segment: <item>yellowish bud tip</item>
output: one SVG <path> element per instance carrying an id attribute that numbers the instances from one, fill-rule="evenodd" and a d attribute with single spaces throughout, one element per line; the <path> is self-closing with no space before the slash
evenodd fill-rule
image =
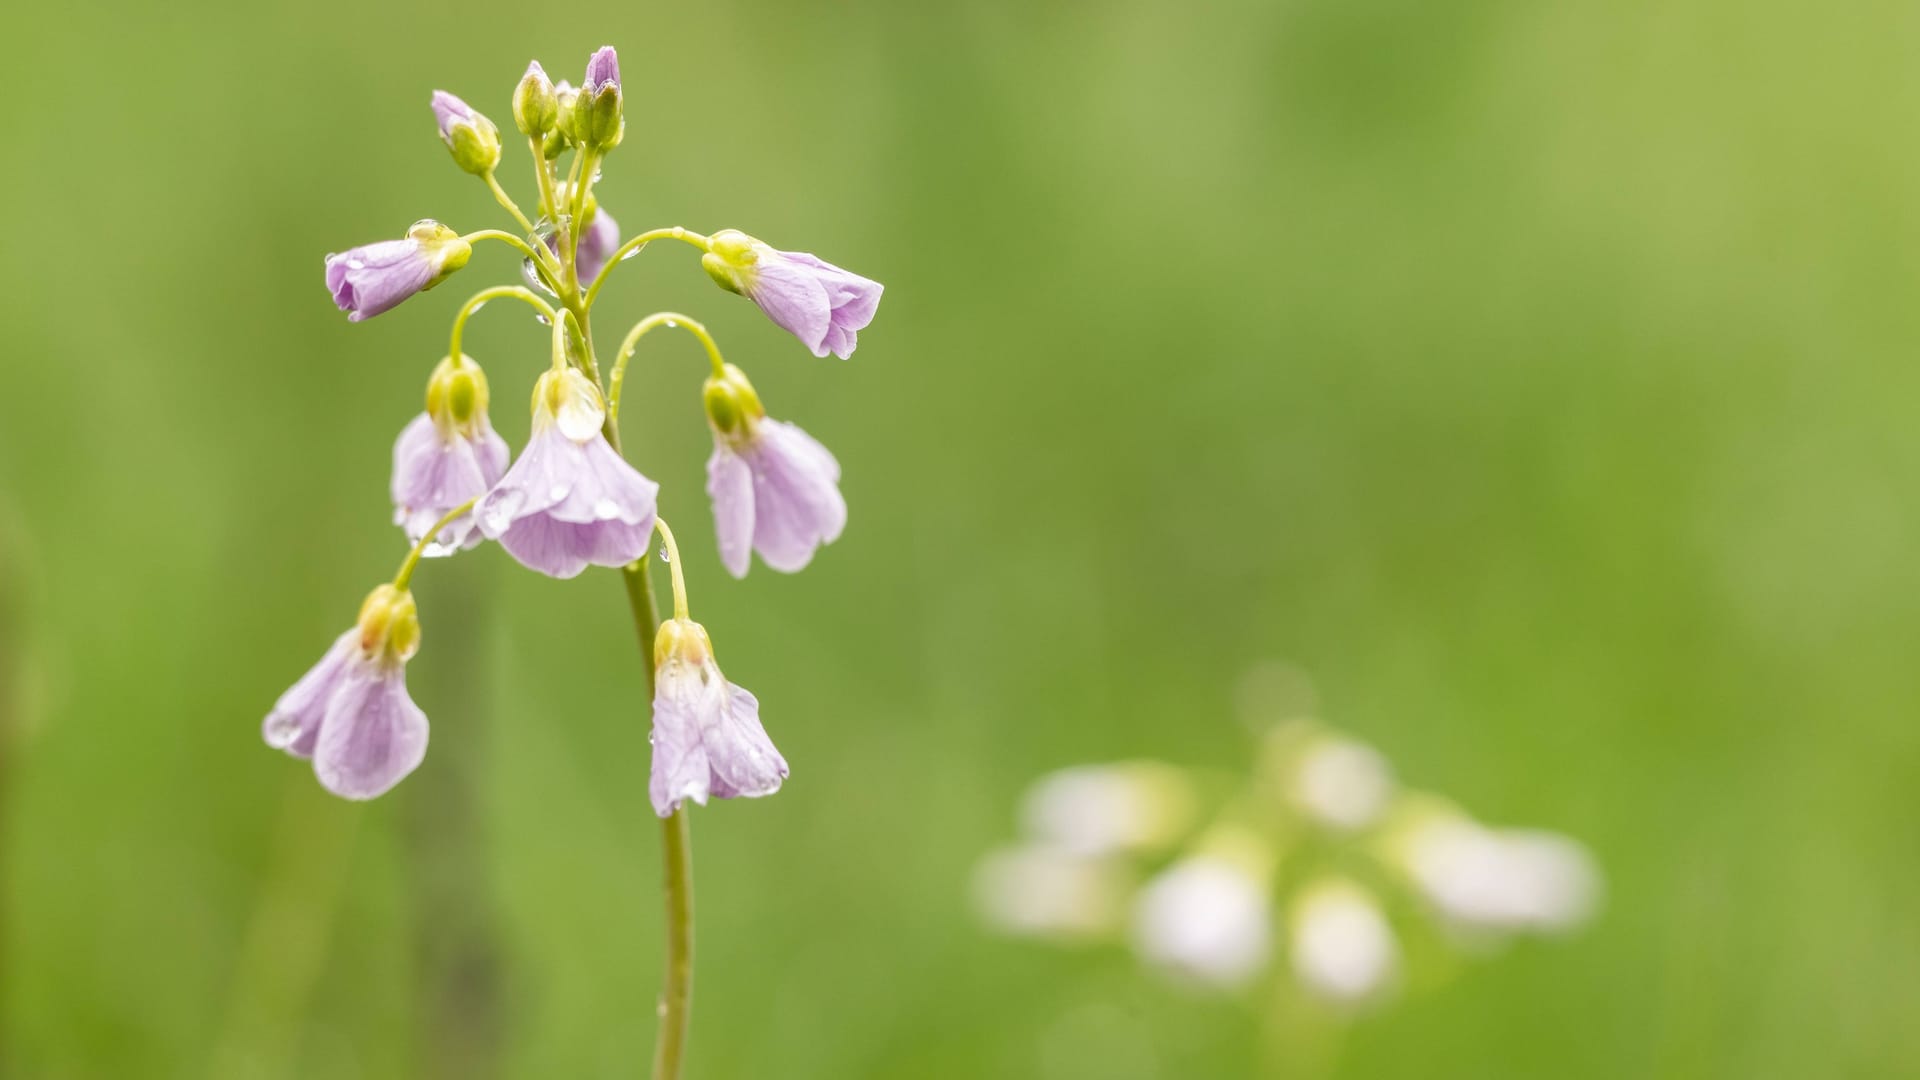
<path id="1" fill-rule="evenodd" d="M 488 410 L 490 395 L 484 371 L 470 358 L 463 355 L 461 364 L 456 367 L 450 357 L 444 358 L 436 367 L 429 381 L 427 392 L 427 412 L 444 433 L 458 432 L 471 438 L 477 433 L 478 423 Z"/>
<path id="2" fill-rule="evenodd" d="M 765 417 L 766 412 L 752 385 L 740 369 L 729 363 L 724 366 L 725 376 L 709 376 L 704 385 L 704 401 L 709 422 L 718 434 L 736 440 L 751 437 L 756 422 Z"/>
<path id="3" fill-rule="evenodd" d="M 358 619 L 362 653 L 370 660 L 391 663 L 404 663 L 416 653 L 420 642 L 421 632 L 416 605 L 409 591 L 395 588 L 392 584 L 382 584 L 373 590 L 363 603 Z"/>
<path id="4" fill-rule="evenodd" d="M 761 243 L 738 230 L 726 229 L 715 234 L 710 239 L 709 252 L 702 257 L 702 266 L 721 287 L 732 292 L 744 294 L 752 288 Z"/>
<path id="5" fill-rule="evenodd" d="M 472 254 L 471 245 L 454 230 L 432 219 L 422 219 L 409 228 L 406 238 L 418 241 L 424 254 L 435 263 L 435 275 L 425 288 L 430 289 L 450 275 L 465 266 Z"/>
<path id="6" fill-rule="evenodd" d="M 655 669 L 663 669 L 671 660 L 693 665 L 698 665 L 711 660 L 713 653 L 709 637 L 703 626 L 691 620 L 674 618 L 661 623 L 657 634 L 654 652 Z"/>
<path id="7" fill-rule="evenodd" d="M 533 397 L 532 410 L 535 429 L 556 422 L 568 438 L 584 443 L 600 432 L 606 413 L 605 404 L 598 387 L 575 368 L 546 371 L 537 382 Z"/>

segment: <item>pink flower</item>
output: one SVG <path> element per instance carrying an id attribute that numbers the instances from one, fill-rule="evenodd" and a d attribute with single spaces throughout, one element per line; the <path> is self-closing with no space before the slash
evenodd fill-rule
<path id="1" fill-rule="evenodd" d="M 831 353 L 842 359 L 850 357 L 856 346 L 856 335 L 873 320 L 883 289 L 881 284 L 833 265 L 807 253 L 779 251 L 741 232 L 729 229 L 715 234 L 702 264 L 722 287 L 751 298 L 775 324 L 793 334 L 819 358 Z"/>
<path id="2" fill-rule="evenodd" d="M 806 567 L 819 547 L 837 540 L 847 521 L 847 506 L 839 489 L 840 467 L 831 453 L 798 426 L 769 418 L 741 370 L 726 364 L 726 378 L 712 377 L 707 381 L 706 402 L 715 445 L 708 463 L 708 485 L 723 564 L 736 577 L 746 576 L 754 550 L 772 569 L 792 573 Z"/>
<path id="3" fill-rule="evenodd" d="M 653 704 L 652 761 L 649 795 L 658 816 L 669 817 L 687 798 L 703 806 L 709 798 L 761 797 L 778 791 L 789 772 L 789 766 L 772 743 L 759 719 L 757 698 L 743 688 L 726 680 L 716 664 L 705 628 L 690 620 L 673 619 L 662 625 L 656 643 L 656 690 Z"/>
<path id="4" fill-rule="evenodd" d="M 411 594 L 383 584 L 367 598 L 356 626 L 339 637 L 318 663 L 278 699 L 263 724 L 263 736 L 268 745 L 304 759 L 310 758 L 321 785 L 334 794 L 353 800 L 371 799 L 391 789 L 422 762 L 428 741 L 428 719 L 407 694 L 404 665 L 419 647 L 419 622 Z"/>
<path id="5" fill-rule="evenodd" d="M 640 474 L 611 447 L 600 429 L 606 415 L 598 388 L 577 370 L 547 371 L 536 386 L 529 443 L 504 477 L 483 497 L 477 508 L 480 531 L 498 542 L 522 565 L 557 578 L 576 577 L 588 564 L 620 568 L 646 553 L 655 521 L 658 485 Z"/>
<path id="6" fill-rule="evenodd" d="M 410 540 L 418 541 L 448 513 L 479 497 L 500 480 L 508 468 L 509 446 L 491 427 L 487 411 L 488 393 L 484 373 L 469 357 L 457 368 L 444 358 L 429 381 L 426 411 L 409 423 L 396 442 L 391 487 L 395 523 L 402 526 Z M 481 541 L 471 512 L 449 522 L 423 551 L 426 556 L 446 555 L 475 546 Z"/>
<path id="7" fill-rule="evenodd" d="M 451 229 L 431 220 L 423 220 L 412 226 L 404 239 L 368 244 L 325 257 L 325 281 L 339 309 L 349 313 L 349 321 L 356 322 L 384 313 L 414 295 L 430 288 L 467 263 L 472 247 Z"/>

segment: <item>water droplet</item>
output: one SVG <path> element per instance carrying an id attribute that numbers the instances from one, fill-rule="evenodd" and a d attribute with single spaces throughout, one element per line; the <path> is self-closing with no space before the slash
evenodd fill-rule
<path id="1" fill-rule="evenodd" d="M 602 498 L 594 504 L 594 515 L 601 520 L 611 520 L 620 517 L 620 506 L 612 500 L 607 498 Z"/>
<path id="2" fill-rule="evenodd" d="M 663 563 L 667 563 L 671 562 L 671 555 L 669 550 L 666 546 L 662 545 L 659 552 L 659 557 Z"/>
<path id="3" fill-rule="evenodd" d="M 632 249 L 622 256 L 621 261 L 625 261 L 636 257 L 647 245 L 644 244 L 639 247 Z"/>
<path id="4" fill-rule="evenodd" d="M 470 314 L 479 312 L 480 310 L 486 306 L 489 301 L 481 301 L 470 305 L 469 310 Z"/>
<path id="5" fill-rule="evenodd" d="M 679 324 L 676 319 L 668 319 L 663 322 L 665 326 L 670 329 L 678 328 Z"/>
<path id="6" fill-rule="evenodd" d="M 566 498 L 570 491 L 570 486 L 563 484 L 556 484 L 550 488 L 549 496 L 551 500 L 557 502 Z"/>
<path id="7" fill-rule="evenodd" d="M 364 261 L 357 259 L 351 259 L 346 262 L 347 268 L 351 270 L 360 270 L 365 268 Z"/>
<path id="8" fill-rule="evenodd" d="M 551 322 L 546 315 L 536 312 L 534 317 L 539 324 L 543 326 L 551 326 Z"/>

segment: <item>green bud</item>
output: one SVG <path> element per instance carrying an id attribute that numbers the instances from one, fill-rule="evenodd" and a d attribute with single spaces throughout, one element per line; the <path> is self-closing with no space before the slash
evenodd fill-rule
<path id="1" fill-rule="evenodd" d="M 557 127 L 547 134 L 541 145 L 541 152 L 544 159 L 548 161 L 556 160 L 571 145 L 568 139 Z"/>
<path id="2" fill-rule="evenodd" d="M 713 253 L 708 253 L 702 256 L 701 265 L 717 284 L 728 291 L 736 293 L 743 293 L 743 288 L 733 269 L 726 260 Z"/>
<path id="3" fill-rule="evenodd" d="M 397 589 L 391 584 L 382 584 L 372 591 L 364 602 L 357 621 L 362 652 L 368 659 L 404 662 L 416 653 L 420 642 L 421 632 L 416 605 L 409 591 Z"/>
<path id="4" fill-rule="evenodd" d="M 711 376 L 704 382 L 703 397 L 707 416 L 716 433 L 731 440 L 738 441 L 752 436 L 756 422 L 764 418 L 766 411 L 750 382 L 740 369 L 729 363 L 724 365 L 724 375 Z"/>
<path id="5" fill-rule="evenodd" d="M 584 116 L 581 126 L 589 144 L 601 151 L 609 150 L 618 145 L 624 135 L 624 122 L 622 116 L 622 95 L 618 85 L 606 85 L 589 100 L 582 94 Z"/>
<path id="6" fill-rule="evenodd" d="M 533 61 L 516 88 L 511 102 L 516 125 L 522 133 L 534 137 L 544 137 L 555 125 L 559 107 L 558 98 L 554 86 L 538 62 Z"/>
<path id="7" fill-rule="evenodd" d="M 435 275 L 424 288 L 430 289 L 467 264 L 472 254 L 471 245 L 454 230 L 432 219 L 422 219 L 409 228 L 407 238 L 419 241 L 423 253 L 435 262 Z"/>
<path id="8" fill-rule="evenodd" d="M 464 171 L 477 176 L 487 175 L 496 169 L 501 159 L 501 147 L 497 129 L 491 121 L 456 97 L 443 91 L 435 91 L 432 103 L 441 136 L 457 165 Z"/>
<path id="9" fill-rule="evenodd" d="M 472 359 L 462 356 L 460 364 L 455 365 L 451 357 L 445 358 L 437 365 L 429 381 L 426 401 L 428 414 L 443 431 L 449 433 L 458 432 L 470 437 L 475 434 L 478 421 L 486 413 L 489 402 L 489 389 L 483 370 Z"/>

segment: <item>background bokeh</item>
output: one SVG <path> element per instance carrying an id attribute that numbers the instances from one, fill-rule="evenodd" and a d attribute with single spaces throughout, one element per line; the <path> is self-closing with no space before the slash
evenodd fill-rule
<path id="1" fill-rule="evenodd" d="M 672 306 L 706 320 L 774 408 L 827 441 L 844 462 L 851 526 L 803 575 L 727 579 L 711 548 L 695 345 L 650 337 L 637 360 L 626 429 L 686 546 L 695 606 L 734 677 L 758 692 L 794 775 L 778 798 L 698 812 L 699 966 L 691 1077 L 1368 1077 L 1882 1077 L 1920 1073 L 1920 772 L 1915 389 L 1920 8 L 1878 0 L 1828 7 L 1728 0 L 1251 0 L 921 4 L 745 0 L 559 11 L 509 3 L 80 3 L 12 10 L 0 74 L 0 245 L 0 707 L 15 730 L 0 768 L 0 1073 L 14 1077 L 632 1077 L 648 1057 L 661 937 L 640 672 L 615 576 L 538 580 L 490 547 L 419 576 L 426 641 L 411 681 L 435 728 L 426 766 L 386 799 L 350 806 L 258 740 L 258 720 L 403 554 L 384 495 L 391 438 L 414 411 L 460 297 L 516 269 L 494 244 L 443 289 L 356 327 L 327 302 L 319 257 L 431 216 L 474 230 L 502 217 L 435 139 L 427 92 L 446 87 L 507 124 L 509 91 L 530 55 L 573 79 L 594 45 L 621 48 L 631 119 L 600 193 L 625 226 L 738 227 L 882 279 L 887 298 L 853 361 L 816 360 L 700 274 L 690 252 L 657 248 L 620 271 L 602 325 Z M 1232 703 L 1243 672 L 1276 657 L 1313 672 L 1327 716 L 1488 819 L 1551 826 L 1586 839 L 1609 872 L 1609 909 L 1578 939 L 1524 945 L 1354 1025 L 1331 1057 L 1295 1058 L 1266 998 L 1196 998 L 1144 977 L 1124 950 L 1061 952 L 985 936 L 968 905 L 971 862 L 1007 836 L 1024 782 L 1064 763 L 1143 755 L 1232 770 L 1252 748 Z M 494 378 L 496 422 L 516 442 L 545 341 L 520 310 L 486 311 L 468 341 Z M 510 144 L 506 182 L 525 194 L 524 157 Z"/>

